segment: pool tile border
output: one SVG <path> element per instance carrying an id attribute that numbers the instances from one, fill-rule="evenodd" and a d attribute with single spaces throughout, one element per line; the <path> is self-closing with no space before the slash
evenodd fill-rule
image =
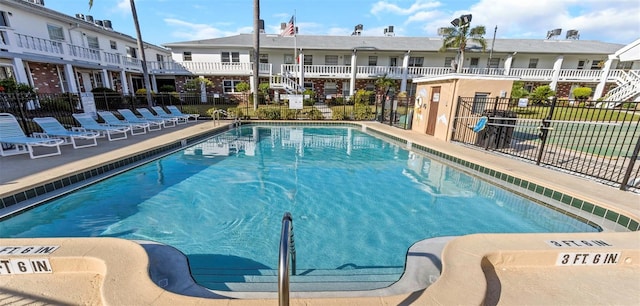
<path id="1" fill-rule="evenodd" d="M 631 231 L 640 231 L 640 222 L 630 217 L 585 201 L 546 187 L 503 173 L 421 145 L 412 143 L 402 138 L 368 127 L 367 132 L 381 136 L 397 144 L 408 146 L 412 149 L 436 156 L 477 172 L 494 178 L 508 184 L 528 190 L 544 197 L 552 199 L 569 206 L 605 219 L 615 223 Z M 36 198 L 50 192 L 58 190 L 139 162 L 172 152 L 185 146 L 190 145 L 227 130 L 227 127 L 221 127 L 147 151 L 79 173 L 64 177 L 54 181 L 28 189 L 0 199 L 0 208 L 8 208 L 21 202 Z M 317 126 L 339 126 L 362 127 L 355 123 L 331 122 L 303 122 L 279 121 L 277 122 L 259 122 L 260 125 L 275 126 L 290 126 L 294 125 Z M 559 210 L 559 208 L 546 204 L 550 208 Z"/>
<path id="2" fill-rule="evenodd" d="M 640 223 L 630 217 L 597 205 L 546 187 L 495 170 L 466 161 L 454 156 L 423 146 L 418 144 L 410 143 L 406 140 L 400 138 L 372 128 L 366 128 L 369 133 L 376 134 L 384 137 L 402 145 L 411 145 L 412 149 L 436 156 L 477 172 L 494 178 L 507 184 L 525 189 L 544 197 L 552 199 L 585 212 L 605 219 L 615 223 L 631 231 L 640 231 Z M 543 205 L 561 212 L 567 214 L 568 212 L 547 204 Z M 593 225 L 589 220 L 587 223 Z"/>
<path id="3" fill-rule="evenodd" d="M 102 165 L 95 168 L 87 169 L 82 172 L 63 177 L 53 181 L 27 189 L 0 199 L 0 209 L 7 208 L 28 200 L 31 200 L 49 193 L 63 189 L 68 187 L 91 179 L 96 178 L 123 168 L 124 167 L 140 163 L 157 157 L 161 155 L 168 154 L 181 148 L 195 143 L 229 129 L 227 127 L 219 128 L 196 135 L 161 146 L 148 151 L 141 152 L 135 155 L 131 156 Z"/>

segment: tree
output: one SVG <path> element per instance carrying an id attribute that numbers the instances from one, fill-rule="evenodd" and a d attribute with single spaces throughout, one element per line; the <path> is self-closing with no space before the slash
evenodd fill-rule
<path id="1" fill-rule="evenodd" d="M 134 0 L 130 0 L 130 4 L 134 23 L 137 35 L 137 45 L 142 57 L 141 64 L 143 72 L 144 84 L 146 91 L 147 101 L 150 108 L 154 105 L 153 98 L 151 94 L 151 88 L 147 66 L 146 58 L 144 50 L 143 41 L 141 34 L 137 13 Z M 93 4 L 93 0 L 89 0 L 89 9 L 91 9 Z"/>
<path id="2" fill-rule="evenodd" d="M 390 78 L 385 74 L 385 75 L 378 77 L 375 82 L 376 87 L 380 93 L 384 94 L 388 89 L 392 89 L 395 90 L 396 88 L 396 82 L 395 80 Z"/>
<path id="3" fill-rule="evenodd" d="M 511 93 L 511 97 L 516 99 L 528 97 L 529 93 L 524 87 L 524 82 L 520 81 L 514 81 L 512 87 Z"/>
<path id="4" fill-rule="evenodd" d="M 551 89 L 549 85 L 544 85 L 542 86 L 537 87 L 531 92 L 530 97 L 530 98 L 534 103 L 539 104 L 546 105 L 546 104 L 550 103 L 549 98 L 553 96 L 555 96 L 556 92 Z"/>
<path id="5" fill-rule="evenodd" d="M 465 23 L 459 21 L 458 26 L 446 27 L 441 30 L 444 36 L 443 40 L 443 44 L 439 51 L 443 52 L 450 49 L 456 49 L 458 52 L 458 58 L 456 64 L 456 72 L 460 74 L 464 58 L 464 53 L 467 47 L 469 41 L 479 44 L 483 53 L 486 49 L 487 43 L 483 37 L 486 33 L 486 30 L 484 26 L 478 26 L 471 28 L 469 22 Z"/>

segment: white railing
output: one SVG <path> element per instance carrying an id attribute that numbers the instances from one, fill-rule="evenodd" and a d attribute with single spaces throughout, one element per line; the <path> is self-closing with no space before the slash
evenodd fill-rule
<path id="1" fill-rule="evenodd" d="M 598 69 L 598 70 L 571 69 L 561 69 L 559 75 L 559 80 L 599 80 L 603 71 Z"/>
<path id="2" fill-rule="evenodd" d="M 122 58 L 125 66 L 130 67 L 141 68 L 141 60 L 136 58 L 132 58 L 127 56 L 123 56 Z"/>
<path id="3" fill-rule="evenodd" d="M 63 45 L 61 41 L 52 40 L 25 35 L 16 33 L 17 43 L 18 47 L 32 51 L 37 51 L 41 53 L 48 54 L 54 54 L 58 55 L 60 54 L 64 54 Z"/>
<path id="4" fill-rule="evenodd" d="M 305 90 L 295 81 L 286 76 L 280 75 L 271 75 L 270 78 L 270 85 L 274 88 L 280 88 L 284 89 L 288 92 L 301 92 Z"/>
<path id="5" fill-rule="evenodd" d="M 193 73 L 210 73 L 215 72 L 231 74 L 238 75 L 250 75 L 252 72 L 252 63 L 232 63 L 210 62 L 191 62 L 187 61 L 185 62 L 177 62 L 181 65 L 187 70 Z"/>
<path id="6" fill-rule="evenodd" d="M 605 97 L 605 101 L 614 101 L 612 102 L 624 101 L 635 96 L 640 94 L 640 74 L 635 71 L 623 72 L 625 71 L 621 71 L 617 73 L 619 83 L 618 81 L 619 86 L 611 90 L 607 93 Z M 606 107 L 613 107 L 617 105 L 610 103 Z"/>
<path id="7" fill-rule="evenodd" d="M 503 68 L 477 68 L 479 67 L 473 68 L 465 68 L 463 67 L 461 72 L 467 74 L 489 75 L 504 75 L 505 73 L 505 69 Z"/>
<path id="8" fill-rule="evenodd" d="M 448 74 L 453 73 L 456 71 L 455 70 L 449 67 L 409 67 L 408 70 L 408 75 L 412 77 L 434 76 Z"/>
<path id="9" fill-rule="evenodd" d="M 551 80 L 553 76 L 554 69 L 545 69 L 523 68 L 511 68 L 508 76 L 514 76 L 519 77 L 526 80 Z"/>
<path id="10" fill-rule="evenodd" d="M 103 52 L 104 58 L 105 63 L 120 65 L 121 63 L 121 55 L 116 53 Z"/>
<path id="11" fill-rule="evenodd" d="M 356 77 L 380 77 L 385 76 L 389 78 L 401 78 L 403 75 L 403 68 L 395 66 L 394 67 L 382 66 L 357 66 L 356 71 Z"/>
<path id="12" fill-rule="evenodd" d="M 67 44 L 67 45 L 69 49 L 69 55 L 78 58 L 91 60 L 99 62 L 101 60 L 100 51 L 100 50 L 88 48 L 70 44 Z"/>

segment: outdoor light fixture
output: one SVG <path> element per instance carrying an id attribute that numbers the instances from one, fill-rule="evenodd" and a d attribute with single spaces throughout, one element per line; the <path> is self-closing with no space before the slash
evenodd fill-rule
<path id="1" fill-rule="evenodd" d="M 455 19 L 451 21 L 451 24 L 455 27 L 464 26 L 468 25 L 471 21 L 472 19 L 472 15 L 470 14 L 465 14 L 467 15 L 462 15 L 458 18 Z"/>

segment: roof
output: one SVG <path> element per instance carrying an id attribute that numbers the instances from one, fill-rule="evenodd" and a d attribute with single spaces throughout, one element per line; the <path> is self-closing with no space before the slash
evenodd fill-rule
<path id="1" fill-rule="evenodd" d="M 301 49 L 324 50 L 352 50 L 356 49 L 365 50 L 390 51 L 416 51 L 437 52 L 442 45 L 442 37 L 411 37 L 389 36 L 337 36 L 299 35 L 295 37 L 284 37 L 273 34 L 260 34 L 260 47 L 267 49 L 290 49 L 296 47 Z M 503 39 L 495 39 L 493 52 L 515 52 L 545 54 L 612 54 L 624 47 L 624 45 L 590 40 Z M 162 45 L 166 47 L 197 48 L 230 48 L 253 48 L 253 34 L 240 34 L 233 36 L 210 39 L 168 43 Z"/>

